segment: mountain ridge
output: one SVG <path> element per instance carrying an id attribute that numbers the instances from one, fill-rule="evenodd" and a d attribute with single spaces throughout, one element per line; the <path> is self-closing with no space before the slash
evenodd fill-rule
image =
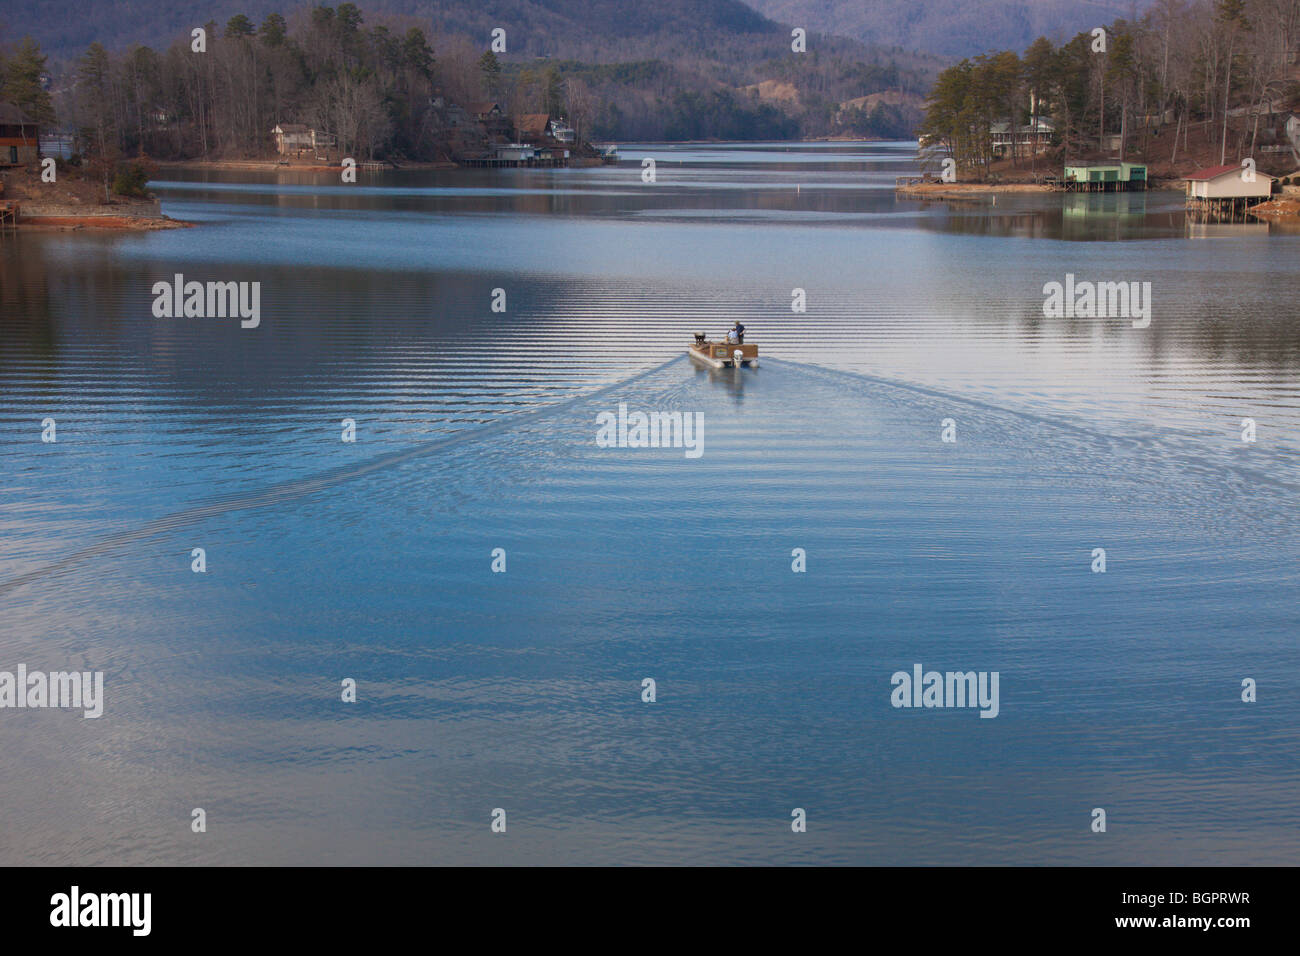
<path id="1" fill-rule="evenodd" d="M 370 18 L 381 17 L 417 21 L 431 31 L 471 36 L 487 47 L 492 28 L 506 29 L 508 53 L 589 59 L 592 48 L 606 47 L 622 59 L 648 39 L 681 38 L 683 45 L 704 39 L 711 30 L 718 34 L 767 35 L 776 40 L 789 35 L 782 27 L 739 0 L 659 0 L 652 6 L 631 5 L 614 0 L 364 0 L 358 4 Z M 271 12 L 288 16 L 320 4 L 279 0 L 171 0 L 163 6 L 138 0 L 84 3 L 81 11 L 69 16 L 68 4 L 59 0 L 6 0 L 0 23 L 6 28 L 2 40 L 13 41 L 29 33 L 56 59 L 73 59 L 94 41 L 114 50 L 140 44 L 157 48 L 212 20 L 221 26 L 240 13 L 258 22 Z"/>
<path id="2" fill-rule="evenodd" d="M 770 18 L 808 29 L 882 46 L 893 46 L 954 58 L 966 57 L 1001 49 L 1023 50 L 1040 35 L 1058 42 L 1119 18 L 1132 18 L 1151 5 L 1152 0 L 968 0 L 960 6 L 917 2 L 902 5 L 896 0 L 749 0 L 750 5 Z"/>

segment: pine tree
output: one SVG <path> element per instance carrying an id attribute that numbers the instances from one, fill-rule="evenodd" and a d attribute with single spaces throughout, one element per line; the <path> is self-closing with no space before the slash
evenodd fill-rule
<path id="1" fill-rule="evenodd" d="M 44 127 L 52 127 L 57 120 L 50 95 L 43 87 L 42 80 L 47 58 L 41 54 L 39 44 L 30 37 L 24 37 L 11 58 L 5 62 L 3 85 L 4 98 L 18 106 L 33 120 Z"/>
<path id="2" fill-rule="evenodd" d="M 500 95 L 501 83 L 501 66 L 496 54 L 489 50 L 482 55 L 479 60 L 479 69 L 482 76 L 483 84 L 489 96 L 495 97 Z"/>
<path id="3" fill-rule="evenodd" d="M 287 25 L 283 16 L 277 13 L 273 13 L 266 16 L 259 29 L 259 33 L 264 43 L 270 47 L 278 47 L 284 43 L 287 35 Z"/>
<path id="4" fill-rule="evenodd" d="M 114 151 L 109 148 L 116 143 L 110 141 L 110 135 L 114 130 L 112 100 L 112 71 L 110 58 L 106 49 L 97 42 L 92 44 L 78 61 L 77 78 L 78 86 L 84 94 L 84 103 L 90 114 L 92 135 L 92 150 L 94 154 L 103 157 Z"/>
<path id="5" fill-rule="evenodd" d="M 562 82 L 558 71 L 553 67 L 548 67 L 544 74 L 543 83 L 544 94 L 543 111 L 552 117 L 561 117 L 564 113 L 564 94 Z"/>

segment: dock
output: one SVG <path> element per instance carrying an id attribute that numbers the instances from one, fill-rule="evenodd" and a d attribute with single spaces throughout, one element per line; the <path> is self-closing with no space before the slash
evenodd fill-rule
<path id="1" fill-rule="evenodd" d="M 1213 222 L 1247 222 L 1252 221 L 1249 214 L 1253 205 L 1262 205 L 1258 197 L 1208 197 L 1188 196 L 1186 203 L 1187 216 L 1194 221 Z"/>
<path id="2" fill-rule="evenodd" d="M 492 156 L 463 157 L 457 161 L 459 165 L 474 168 L 564 168 L 568 166 L 569 162 L 567 157 L 548 157 L 508 158 Z"/>
<path id="3" fill-rule="evenodd" d="M 936 177 L 925 175 L 920 176 L 898 176 L 895 180 L 895 189 L 903 189 L 907 187 L 926 184 L 937 184 L 943 181 Z"/>
<path id="4" fill-rule="evenodd" d="M 1146 190 L 1148 177 L 1146 164 L 1122 162 L 1108 163 L 1077 162 L 1065 164 L 1064 187 L 1067 192 L 1105 192 Z"/>
<path id="5" fill-rule="evenodd" d="M 1184 177 L 1186 188 L 1186 207 L 1190 219 L 1211 222 L 1246 222 L 1251 206 L 1261 205 L 1271 198 L 1275 177 L 1261 171 L 1232 164 L 1226 164 L 1197 170 Z"/>
<path id="6" fill-rule="evenodd" d="M 14 200 L 0 200 L 0 234 L 8 230 L 17 228 L 18 221 L 20 214 L 20 204 Z"/>

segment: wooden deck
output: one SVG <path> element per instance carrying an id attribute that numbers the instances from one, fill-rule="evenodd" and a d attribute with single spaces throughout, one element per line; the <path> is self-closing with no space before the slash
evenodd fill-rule
<path id="1" fill-rule="evenodd" d="M 469 157 L 457 160 L 459 165 L 474 168 L 564 168 L 568 166 L 569 161 L 564 158 L 503 159 L 494 157 Z"/>
<path id="2" fill-rule="evenodd" d="M 1147 180 L 1080 181 L 1067 179 L 1062 185 L 1066 192 L 1113 192 L 1144 191 L 1148 189 Z"/>
<path id="3" fill-rule="evenodd" d="M 1249 214 L 1251 207 L 1268 201 L 1266 197 L 1234 197 L 1212 198 L 1188 196 L 1186 202 L 1187 216 L 1195 221 L 1216 222 L 1250 222 Z"/>

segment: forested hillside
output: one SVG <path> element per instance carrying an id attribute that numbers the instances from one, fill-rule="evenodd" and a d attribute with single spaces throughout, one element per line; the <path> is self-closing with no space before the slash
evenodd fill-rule
<path id="1" fill-rule="evenodd" d="M 506 28 L 516 53 L 586 59 L 639 58 L 670 53 L 675 42 L 678 53 L 711 34 L 719 37 L 736 34 L 778 34 L 778 26 L 738 0 L 660 0 L 646 4 L 604 0 L 374 0 L 363 5 L 370 19 L 385 15 L 416 18 L 429 33 L 460 33 L 486 39 L 491 28 Z M 94 41 L 110 49 L 124 49 L 134 44 L 163 47 L 180 34 L 211 20 L 223 24 L 240 13 L 259 23 L 269 13 L 291 14 L 294 4 L 276 0 L 4 0 L 0 15 L 13 35 L 32 34 L 55 59 L 77 56 Z"/>
<path id="2" fill-rule="evenodd" d="M 1058 42 L 1116 19 L 1142 12 L 1151 5 L 1150 0 L 968 0 L 962 3 L 941 3 L 901 0 L 750 0 L 751 5 L 770 17 L 813 30 L 843 35 L 869 43 L 898 46 L 949 56 L 970 56 L 995 48 L 1023 49 L 1040 36 Z"/>
<path id="3" fill-rule="evenodd" d="M 952 157 L 966 173 L 987 174 L 999 157 L 1030 163 L 1037 154 L 1016 144 L 1000 147 L 993 130 L 1047 119 L 1053 124 L 1052 160 L 1101 158 L 1143 161 L 1165 175 L 1201 165 L 1234 164 L 1251 157 L 1261 169 L 1291 170 L 1297 157 L 1284 125 L 1292 110 L 1300 106 L 1300 0 L 1161 0 L 1152 11 L 1136 20 L 1117 20 L 1106 25 L 1104 34 L 1082 33 L 1059 45 L 1039 37 L 1022 54 L 1007 49 L 964 60 L 939 75 L 920 132 L 932 158 Z"/>
<path id="4" fill-rule="evenodd" d="M 810 32 L 805 53 L 792 51 L 791 27 L 775 23 L 735 0 L 665 0 L 651 5 L 608 0 L 375 0 L 365 6 L 282 8 L 280 0 L 203 3 L 112 2 L 81 4 L 75 13 L 52 0 L 9 0 L 1 42 L 13 50 L 24 35 L 38 40 L 63 108 L 58 119 L 82 129 L 108 122 L 123 148 L 201 155 L 250 153 L 265 147 L 270 128 L 280 122 L 328 122 L 328 129 L 355 129 L 362 152 L 428 158 L 437 151 L 428 108 L 434 90 L 461 104 L 497 98 L 511 115 L 548 110 L 567 115 L 591 136 L 608 139 L 687 138 L 749 139 L 830 136 L 908 137 L 921 117 L 914 103 L 937 75 L 941 60 Z M 204 24 L 212 38 L 207 60 L 195 60 L 188 47 L 190 29 Z M 841 108 L 841 104 L 887 90 L 903 96 L 869 109 Z M 505 30 L 505 48 L 488 71 L 480 61 L 495 29 Z M 788 94 L 773 98 L 762 94 L 775 84 Z"/>

